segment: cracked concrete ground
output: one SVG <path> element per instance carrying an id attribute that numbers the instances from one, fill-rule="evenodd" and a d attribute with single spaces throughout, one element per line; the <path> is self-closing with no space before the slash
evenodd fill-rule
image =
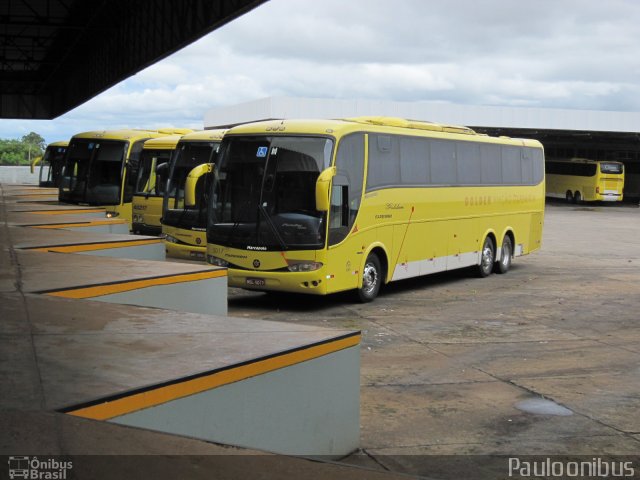
<path id="1" fill-rule="evenodd" d="M 475 479 L 481 476 L 472 456 L 465 462 L 447 460 L 447 455 L 635 455 L 640 451 L 640 233 L 640 211 L 636 207 L 607 205 L 578 207 L 562 203 L 547 204 L 542 251 L 516 259 L 508 275 L 494 275 L 482 280 L 465 270 L 389 284 L 375 302 L 364 305 L 353 303 L 351 295 L 343 294 L 323 298 L 266 294 L 230 289 L 228 315 L 359 330 L 363 332 L 361 376 L 361 451 L 342 461 L 411 474 L 454 478 L 473 469 Z M 542 397 L 571 410 L 571 415 L 532 414 L 515 407 L 520 401 Z"/>

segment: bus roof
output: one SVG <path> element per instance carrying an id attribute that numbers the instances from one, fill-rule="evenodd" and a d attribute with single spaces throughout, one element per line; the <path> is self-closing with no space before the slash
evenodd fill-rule
<path id="1" fill-rule="evenodd" d="M 69 145 L 69 141 L 68 140 L 66 141 L 58 141 L 52 142 L 47 145 L 47 149 L 49 147 L 66 147 Z"/>
<path id="2" fill-rule="evenodd" d="M 176 145 L 183 135 L 178 134 L 176 135 L 172 135 L 155 138 L 152 138 L 144 142 L 143 149 L 148 150 L 152 149 L 157 150 L 171 150 L 175 149 Z"/>
<path id="3" fill-rule="evenodd" d="M 223 136 L 228 130 L 224 129 L 211 129 L 209 130 L 205 130 L 193 132 L 183 136 L 181 139 L 183 141 L 217 141 L 222 140 Z"/>
<path id="4" fill-rule="evenodd" d="M 448 139 L 471 140 L 483 142 L 525 146 L 542 148 L 542 144 L 536 140 L 505 137 L 493 137 L 483 134 L 479 134 L 467 127 L 390 117 L 372 116 L 341 119 L 311 119 L 271 120 L 249 123 L 236 126 L 227 131 L 227 135 L 260 134 L 284 134 L 291 133 L 300 134 L 342 136 L 351 133 L 366 131 L 376 133 L 399 134 Z"/>
<path id="5" fill-rule="evenodd" d="M 91 131 L 79 133 L 73 136 L 72 139 L 98 139 L 121 140 L 137 140 L 147 138 L 154 138 L 176 134 L 184 134 L 183 132 L 191 130 L 183 129 L 161 129 L 157 130 L 135 129 L 121 129 L 119 130 L 111 130 Z"/>

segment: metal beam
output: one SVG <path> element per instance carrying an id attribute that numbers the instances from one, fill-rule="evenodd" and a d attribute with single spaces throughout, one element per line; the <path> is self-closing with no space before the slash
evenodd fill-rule
<path id="1" fill-rule="evenodd" d="M 92 0 L 11 0 L 0 6 L 0 84 L 3 88 L 0 98 L 0 118 L 54 118 L 72 109 L 106 89 L 180 49 L 199 38 L 263 3 L 268 0 Z M 18 71 L 26 76 L 15 76 Z"/>

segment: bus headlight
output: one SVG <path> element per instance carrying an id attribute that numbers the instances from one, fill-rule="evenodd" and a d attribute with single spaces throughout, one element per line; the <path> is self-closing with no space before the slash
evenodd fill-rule
<path id="1" fill-rule="evenodd" d="M 304 261 L 300 261 L 302 262 L 289 263 L 288 270 L 292 272 L 309 272 L 319 270 L 323 265 L 322 263 L 318 262 Z"/>
<path id="2" fill-rule="evenodd" d="M 106 218 L 114 218 L 119 216 L 119 213 L 115 211 L 107 211 L 106 214 Z"/>
<path id="3" fill-rule="evenodd" d="M 218 257 L 216 257 L 212 255 L 207 255 L 207 263 L 217 266 L 222 267 L 228 267 L 230 263 L 225 260 Z"/>
<path id="4" fill-rule="evenodd" d="M 177 238 L 173 237 L 172 235 L 166 234 L 164 238 L 165 241 L 172 243 L 178 243 L 178 242 Z"/>

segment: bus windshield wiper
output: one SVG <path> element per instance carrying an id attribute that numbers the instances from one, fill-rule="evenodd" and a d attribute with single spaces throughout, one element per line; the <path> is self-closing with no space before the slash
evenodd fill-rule
<path id="1" fill-rule="evenodd" d="M 282 238 L 279 233 L 276 226 L 273 223 L 269 215 L 264 208 L 262 204 L 258 203 L 258 209 L 263 215 L 267 221 L 267 224 L 271 230 L 281 247 L 283 251 L 288 249 L 286 242 Z"/>

